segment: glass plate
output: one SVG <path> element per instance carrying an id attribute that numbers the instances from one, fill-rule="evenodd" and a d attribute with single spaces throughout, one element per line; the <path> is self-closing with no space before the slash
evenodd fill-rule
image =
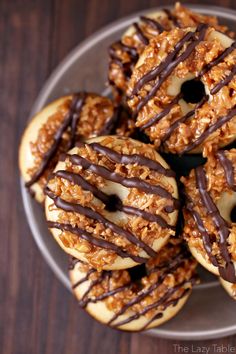
<path id="1" fill-rule="evenodd" d="M 128 26 L 136 20 L 139 15 L 162 9 L 156 8 L 147 11 L 143 11 L 110 24 L 87 39 L 73 50 L 61 63 L 52 74 L 42 89 L 31 111 L 31 116 L 38 111 L 47 103 L 62 95 L 76 91 L 86 90 L 105 94 L 109 94 L 109 89 L 107 89 L 105 83 L 107 79 L 107 48 L 113 41 L 118 39 Z M 232 300 L 221 287 L 214 276 L 201 269 L 202 279 L 202 284 L 196 286 L 188 302 L 176 317 L 160 327 L 150 330 L 144 333 L 154 336 L 176 339 L 187 339 L 191 340 L 216 338 L 236 333 L 236 301 Z M 22 194 L 26 216 L 35 240 L 44 257 L 56 275 L 69 290 L 70 284 L 68 276 L 68 257 L 60 248 L 50 234 L 47 228 L 42 207 L 29 196 L 22 182 L 21 185 Z M 189 7 L 196 11 L 204 14 L 217 16 L 221 23 L 225 24 L 233 30 L 236 25 L 236 11 L 218 7 L 190 5 Z M 188 166 L 195 163 L 194 156 L 191 162 L 187 157 Z"/>

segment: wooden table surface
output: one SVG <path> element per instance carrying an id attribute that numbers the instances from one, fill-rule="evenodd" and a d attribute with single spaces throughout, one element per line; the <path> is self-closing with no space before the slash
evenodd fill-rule
<path id="1" fill-rule="evenodd" d="M 67 354 L 120 353 L 125 354 L 174 353 L 174 344 L 180 344 L 187 348 L 184 352 L 193 352 L 197 346 L 209 346 L 209 353 L 215 352 L 212 344 L 225 345 L 229 344 L 236 351 L 236 336 L 205 342 L 195 342 L 193 349 L 190 342 L 166 340 L 148 337 L 147 335 L 122 333 L 108 328 L 97 323 L 81 310 L 72 296 L 57 279 L 43 259 L 31 235 L 24 213 L 19 186 L 19 176 L 17 170 L 17 159 L 19 139 L 26 122 L 31 107 L 45 80 L 65 55 L 76 45 L 93 32 L 112 21 L 136 11 L 162 4 L 157 0 L 0 0 L 0 105 L 1 109 L 0 126 L 0 199 L 1 203 L 0 214 L 0 228 L 1 236 L 0 261 L 0 353 L 9 354 Z M 219 5 L 236 8 L 235 0 L 203 1 L 212 5 Z M 166 5 L 173 2 L 165 0 L 161 3 Z"/>

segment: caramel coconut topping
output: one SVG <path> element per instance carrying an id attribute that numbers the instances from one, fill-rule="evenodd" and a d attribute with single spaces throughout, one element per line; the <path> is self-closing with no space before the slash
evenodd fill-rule
<path id="1" fill-rule="evenodd" d="M 207 255 L 208 259 L 214 266 L 218 268 L 219 273 L 222 278 L 232 283 L 236 283 L 235 265 L 236 255 L 235 239 L 236 229 L 235 222 L 231 220 L 230 211 L 226 209 L 228 204 L 232 210 L 234 207 L 235 199 L 234 194 L 236 189 L 235 180 L 236 149 L 228 151 L 219 151 L 214 155 L 210 156 L 205 166 L 200 166 L 190 172 L 190 176 L 182 179 L 185 186 L 186 200 L 186 206 L 184 211 L 185 219 L 184 236 L 189 243 L 190 247 L 195 247 L 200 254 Z"/>
<path id="2" fill-rule="evenodd" d="M 52 200 L 54 204 L 61 212 L 58 220 L 49 221 L 49 227 L 62 230 L 62 237 L 67 244 L 67 235 L 73 235 L 71 245 L 79 243 L 85 243 L 89 250 L 87 257 L 99 267 L 99 262 L 111 262 L 109 258 L 104 257 L 96 262 L 97 248 L 103 248 L 107 250 L 109 257 L 114 258 L 116 252 L 121 257 L 131 258 L 138 263 L 142 263 L 147 260 L 145 254 L 151 257 L 157 255 L 152 246 L 156 238 L 174 234 L 175 230 L 175 223 L 173 217 L 179 206 L 179 202 L 174 196 L 174 187 L 169 181 L 173 181 L 174 173 L 155 159 L 156 152 L 150 147 L 130 139 L 121 139 L 116 143 L 117 137 L 104 137 L 101 142 L 79 143 L 77 152 L 64 155 L 59 159 L 65 164 L 65 170 L 56 170 L 52 176 L 45 191 L 46 195 Z M 108 182 L 126 189 L 126 196 L 123 198 L 117 194 L 110 194 L 106 188 Z M 119 219 L 115 221 L 114 214 L 122 213 Z M 140 256 L 140 252 L 144 252 L 144 256 Z"/>
<path id="3" fill-rule="evenodd" d="M 164 310 L 170 306 L 176 306 L 180 299 L 187 295 L 191 291 L 192 285 L 198 280 L 195 271 L 197 261 L 193 260 L 181 241 L 171 239 L 169 243 L 162 249 L 155 258 L 149 260 L 145 265 L 137 266 L 128 270 L 116 271 L 107 271 L 99 272 L 90 267 L 89 265 L 75 259 L 71 259 L 70 270 L 73 290 L 77 292 L 80 286 L 88 282 L 86 289 L 79 299 L 79 304 L 86 309 L 92 303 L 97 303 L 102 301 L 105 305 L 113 314 L 107 324 L 113 327 L 118 327 L 136 320 L 142 316 L 146 318 L 144 326 L 141 330 L 145 329 L 155 320 L 162 317 Z M 79 280 L 75 281 L 78 274 L 80 276 Z"/>

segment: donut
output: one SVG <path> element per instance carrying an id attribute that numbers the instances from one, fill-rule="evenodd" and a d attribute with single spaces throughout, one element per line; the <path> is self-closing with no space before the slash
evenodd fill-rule
<path id="1" fill-rule="evenodd" d="M 96 270 L 89 265 L 80 261 L 75 258 L 71 260 L 69 273 L 71 282 L 72 289 L 80 305 L 93 317 L 98 321 L 117 329 L 129 331 L 139 331 L 158 326 L 165 322 L 177 314 L 185 303 L 190 295 L 193 286 L 198 280 L 195 270 L 197 263 L 189 254 L 180 239 L 174 238 L 169 241 L 160 251 L 156 257 L 149 260 L 144 264 L 129 269 L 108 271 L 104 270 L 100 272 Z"/>
<path id="2" fill-rule="evenodd" d="M 136 118 L 136 126 L 144 132 L 156 147 L 170 153 L 181 155 L 187 153 L 202 153 L 204 157 L 214 151 L 231 143 L 236 138 L 236 85 L 235 75 L 236 71 L 236 43 L 228 36 L 201 22 L 196 28 L 176 28 L 168 32 L 164 32 L 155 37 L 145 49 L 135 67 L 129 82 L 127 93 L 129 106 Z"/>
<path id="3" fill-rule="evenodd" d="M 221 284 L 229 295 L 235 300 L 236 300 L 236 283 L 234 284 L 233 284 L 229 282 L 228 282 L 220 277 L 220 282 Z"/>
<path id="4" fill-rule="evenodd" d="M 26 186 L 38 202 L 44 202 L 44 195 L 43 191 L 49 174 L 53 171 L 57 162 L 59 154 L 66 151 L 73 146 L 76 140 L 90 138 L 100 135 L 105 135 L 115 132 L 118 134 L 125 135 L 132 131 L 131 122 L 118 107 L 116 108 L 110 99 L 91 93 L 82 92 L 77 94 L 62 97 L 51 103 L 34 116 L 26 128 L 22 137 L 19 152 L 19 163 L 21 174 Z"/>
<path id="5" fill-rule="evenodd" d="M 119 102 L 124 97 L 127 90 L 127 85 L 135 65 L 139 57 L 150 40 L 165 30 L 170 30 L 176 27 L 194 27 L 200 23 L 206 23 L 222 32 L 228 31 L 227 27 L 219 25 L 217 19 L 214 17 L 201 15 L 190 10 L 184 7 L 179 3 L 176 3 L 174 8 L 171 10 L 165 9 L 158 11 L 151 12 L 144 16 L 140 16 L 138 21 L 131 25 L 123 35 L 121 39 L 111 44 L 109 48 L 109 63 L 108 78 L 110 86 L 112 89 L 115 99 Z"/>
<path id="6" fill-rule="evenodd" d="M 107 136 L 87 140 L 86 143 L 80 143 L 66 154 L 62 155 L 45 189 L 46 198 L 45 207 L 48 226 L 59 245 L 68 253 L 76 258 L 88 263 L 93 267 L 99 270 L 104 269 L 108 270 L 128 268 L 147 261 L 149 257 L 154 257 L 159 249 L 167 242 L 170 236 L 175 234 L 175 228 L 178 212 L 178 191 L 173 172 L 162 158 L 151 146 L 129 138 L 114 136 Z"/>
<path id="7" fill-rule="evenodd" d="M 191 171 L 188 177 L 182 177 L 181 180 L 184 186 L 185 204 L 183 212 L 185 223 L 184 222 L 183 236 L 186 240 L 193 255 L 197 260 L 204 267 L 214 274 L 219 275 L 226 281 L 230 283 L 236 283 L 236 219 L 235 215 L 236 197 L 236 149 L 232 149 L 228 151 L 220 150 L 214 154 L 210 155 L 206 163 Z"/>

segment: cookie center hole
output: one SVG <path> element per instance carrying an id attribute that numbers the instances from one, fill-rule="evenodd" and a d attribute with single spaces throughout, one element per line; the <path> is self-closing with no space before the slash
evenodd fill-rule
<path id="1" fill-rule="evenodd" d="M 236 204 L 231 211 L 230 217 L 232 222 L 235 223 L 236 223 Z"/>
<path id="2" fill-rule="evenodd" d="M 181 87 L 181 92 L 186 103 L 199 103 L 205 95 L 205 89 L 204 85 L 201 81 L 196 79 L 191 79 L 193 80 L 189 80 L 183 83 Z"/>
<path id="3" fill-rule="evenodd" d="M 141 264 L 141 265 L 136 266 L 132 268 L 127 269 L 128 272 L 130 276 L 131 280 L 131 282 L 139 282 L 143 277 L 147 276 L 147 274 L 145 264 Z"/>
<path id="4" fill-rule="evenodd" d="M 110 212 L 114 212 L 118 210 L 119 209 L 118 206 L 122 204 L 121 200 L 120 199 L 117 195 L 113 194 L 115 195 L 110 195 L 109 198 L 108 203 L 107 201 L 105 209 Z"/>

